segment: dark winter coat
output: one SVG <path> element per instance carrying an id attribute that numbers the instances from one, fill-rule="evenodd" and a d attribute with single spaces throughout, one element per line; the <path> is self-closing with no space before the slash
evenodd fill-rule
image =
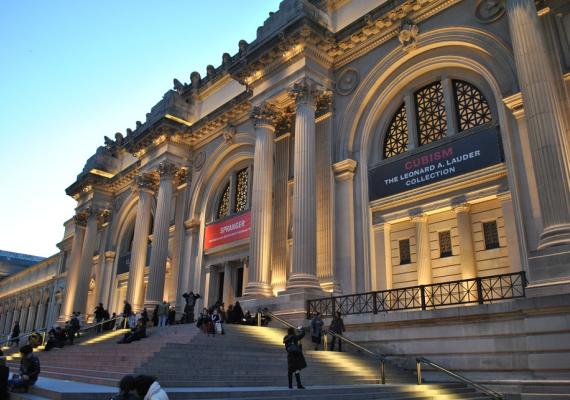
<path id="1" fill-rule="evenodd" d="M 29 354 L 21 358 L 20 367 L 20 374 L 29 376 L 29 384 L 32 385 L 36 382 L 40 373 L 40 362 L 37 356 L 33 354 Z"/>
<path id="2" fill-rule="evenodd" d="M 305 359 L 302 352 L 302 346 L 300 342 L 305 335 L 304 329 L 301 329 L 298 335 L 288 335 L 284 337 L 283 342 L 287 351 L 287 355 L 288 371 L 295 371 L 303 369 L 307 367 Z"/>

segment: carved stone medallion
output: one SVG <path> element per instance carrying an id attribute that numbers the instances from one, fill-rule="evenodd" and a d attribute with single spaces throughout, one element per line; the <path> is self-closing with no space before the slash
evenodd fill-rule
<path id="1" fill-rule="evenodd" d="M 479 22 L 486 24 L 490 24 L 502 18 L 506 11 L 505 6 L 505 0 L 477 0 L 475 8 L 475 16 Z"/>
<path id="2" fill-rule="evenodd" d="M 341 72 L 338 78 L 336 85 L 336 92 L 340 95 L 344 96 L 348 95 L 354 91 L 359 82 L 359 74 L 355 69 L 349 68 Z"/>
<path id="3" fill-rule="evenodd" d="M 204 151 L 198 153 L 194 161 L 195 170 L 198 171 L 200 171 L 204 164 L 206 160 L 206 155 Z"/>

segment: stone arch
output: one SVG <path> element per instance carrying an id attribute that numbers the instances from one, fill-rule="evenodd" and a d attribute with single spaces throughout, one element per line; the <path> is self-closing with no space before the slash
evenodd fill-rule
<path id="1" fill-rule="evenodd" d="M 355 214 L 355 241 L 363 244 L 356 249 L 357 276 L 363 277 L 357 282 L 358 290 L 369 290 L 375 287 L 375 271 L 372 267 L 371 246 L 372 242 L 371 217 L 368 205 L 368 182 L 367 178 L 368 154 L 371 139 L 382 115 L 396 94 L 400 91 L 412 80 L 433 71 L 449 69 L 463 69 L 481 77 L 487 84 L 494 97 L 486 99 L 497 109 L 497 118 L 501 126 L 507 128 L 501 130 L 507 164 L 512 165 L 512 133 L 510 128 L 514 122 L 502 102 L 503 98 L 514 93 L 519 89 L 515 79 L 514 60 L 508 47 L 498 38 L 488 33 L 466 27 L 455 27 L 431 31 L 421 36 L 418 48 L 404 55 L 399 47 L 393 50 L 376 65 L 362 81 L 339 121 L 339 139 L 334 153 L 337 161 L 349 158 L 355 159 L 359 165 L 354 178 Z M 513 169 L 508 167 L 508 180 L 512 191 L 517 192 Z M 517 209 L 516 196 L 512 196 Z"/>
<path id="2" fill-rule="evenodd" d="M 394 95 L 412 78 L 402 73 L 404 69 L 416 77 L 435 69 L 458 67 L 473 71 L 483 77 L 493 89 L 496 98 L 500 99 L 518 91 L 518 84 L 515 79 L 514 61 L 511 50 L 497 37 L 487 32 L 465 27 L 449 27 L 428 32 L 422 35 L 415 50 L 404 55 L 398 46 L 376 64 L 362 80 L 338 123 L 340 139 L 335 150 L 335 161 L 340 161 L 359 151 L 360 135 L 366 128 L 363 123 L 367 115 L 374 114 L 373 105 L 379 102 L 379 97 Z M 422 66 L 413 64 L 423 61 Z"/>

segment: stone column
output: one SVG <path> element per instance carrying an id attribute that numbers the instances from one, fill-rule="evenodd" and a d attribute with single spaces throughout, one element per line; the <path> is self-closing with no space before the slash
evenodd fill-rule
<path id="1" fill-rule="evenodd" d="M 564 117 L 564 103 L 556 87 L 562 84 L 559 71 L 555 69 L 537 13 L 534 0 L 507 0 L 507 11 L 517 71 L 523 97 L 536 176 L 543 227 L 539 242 L 539 249 L 562 244 L 570 244 L 570 149 L 568 144 L 567 129 Z"/>
<path id="2" fill-rule="evenodd" d="M 293 211 L 293 269 L 288 281 L 287 289 L 304 288 L 321 289 L 316 276 L 316 187 L 316 152 L 315 97 L 317 93 L 313 83 L 306 78 L 293 85 L 289 95 L 295 98 L 296 107 L 294 155 L 294 177 L 295 181 L 294 188 Z"/>
<path id="3" fill-rule="evenodd" d="M 33 326 L 34 329 L 37 329 L 46 328 L 46 326 L 42 326 L 44 321 L 43 322 L 43 317 L 45 313 L 45 302 L 43 298 L 43 296 L 41 296 L 37 310 L 37 312 Z"/>
<path id="4" fill-rule="evenodd" d="M 20 328 L 20 330 L 24 329 L 22 321 L 19 321 L 20 315 L 20 309 L 16 304 L 16 307 L 13 312 L 12 317 L 11 325 L 9 327 L 9 331 L 10 333 L 12 328 L 15 323 L 15 322 L 19 322 Z"/>
<path id="5" fill-rule="evenodd" d="M 391 225 L 388 223 L 379 223 L 374 225 L 373 229 L 374 231 L 374 238 L 377 275 L 377 290 L 387 290 L 392 288 L 393 282 L 393 278 L 391 248 Z"/>
<path id="6" fill-rule="evenodd" d="M 135 180 L 136 186 L 139 195 L 132 247 L 127 290 L 126 299 L 131 305 L 135 313 L 142 310 L 144 302 L 144 278 L 146 262 L 146 257 L 151 216 L 152 197 L 153 193 L 156 189 L 156 180 L 152 174 L 145 174 L 138 176 Z"/>
<path id="7" fill-rule="evenodd" d="M 431 254 L 429 236 L 428 216 L 424 214 L 418 214 L 411 217 L 412 222 L 415 224 L 416 238 L 416 262 L 418 281 L 418 285 L 427 285 L 432 283 Z"/>
<path id="8" fill-rule="evenodd" d="M 226 310 L 228 306 L 234 302 L 235 294 L 233 285 L 234 281 L 233 277 L 235 270 L 230 263 L 231 262 L 226 262 L 224 266 L 224 273 L 223 292 L 222 297 L 225 304 Z"/>
<path id="9" fill-rule="evenodd" d="M 172 162 L 164 161 L 159 164 L 158 171 L 160 175 L 160 180 L 155 221 L 153 232 L 153 241 L 151 250 L 150 269 L 146 294 L 145 299 L 145 305 L 149 310 L 163 301 L 165 281 L 166 262 L 168 255 L 168 248 L 170 217 L 174 176 L 177 170 L 176 166 Z"/>
<path id="10" fill-rule="evenodd" d="M 355 171 L 357 166 L 357 162 L 351 159 L 346 159 L 335 164 L 332 166 L 335 176 L 335 222 L 336 220 L 335 232 L 336 236 L 335 241 L 335 282 L 339 282 L 341 294 L 352 294 L 356 292 L 355 238 L 354 225 L 354 204 L 353 181 Z"/>
<path id="11" fill-rule="evenodd" d="M 200 222 L 199 220 L 190 219 L 184 222 L 185 234 L 182 257 L 182 263 L 179 282 L 178 293 L 184 293 L 190 291 L 190 290 L 197 294 L 201 290 L 200 285 L 200 268 L 197 267 L 196 260 L 199 238 Z"/>
<path id="12" fill-rule="evenodd" d="M 9 334 L 13 324 L 13 318 L 15 310 L 7 312 L 6 319 L 4 327 L 4 334 Z"/>
<path id="13" fill-rule="evenodd" d="M 444 96 L 445 106 L 447 111 L 446 115 L 447 129 L 447 136 L 453 136 L 457 134 L 459 130 L 457 116 L 454 110 L 456 110 L 455 99 L 455 93 L 452 80 L 448 77 L 443 77 L 441 82 Z"/>
<path id="14" fill-rule="evenodd" d="M 26 324 L 26 332 L 30 332 L 31 331 L 35 328 L 36 312 L 37 311 L 36 306 L 32 303 L 29 307 Z"/>
<path id="15" fill-rule="evenodd" d="M 101 283 L 97 283 L 98 291 L 98 298 L 96 304 L 100 302 L 103 303 L 106 308 L 110 308 L 110 298 L 111 288 L 113 284 L 113 266 L 116 255 L 116 252 L 112 251 L 107 251 L 103 254 L 102 261 L 104 267 L 101 272 Z"/>
<path id="16" fill-rule="evenodd" d="M 475 260 L 474 245 L 473 241 L 471 217 L 470 216 L 470 203 L 464 203 L 454 207 L 454 211 L 456 215 L 460 252 L 459 256 L 461 268 L 462 279 L 472 279 L 477 277 L 477 270 Z"/>
<path id="17" fill-rule="evenodd" d="M 92 310 L 86 310 L 89 285 L 93 263 L 93 255 L 95 251 L 97 243 L 98 219 L 98 215 L 99 211 L 91 208 L 86 209 L 87 216 L 88 214 L 84 241 L 82 251 L 80 265 L 76 287 L 76 291 L 74 305 L 72 311 L 78 311 L 85 315 Z"/>
<path id="18" fill-rule="evenodd" d="M 507 241 L 507 245 L 510 268 L 511 272 L 519 272 L 524 270 L 521 261 L 521 257 L 514 210 L 511 194 L 509 191 L 498 195 L 498 198 L 501 204 L 503 214 L 504 226 Z"/>
<path id="19" fill-rule="evenodd" d="M 272 289 L 270 283 L 271 250 L 273 223 L 273 159 L 275 151 L 274 134 L 274 121 L 276 117 L 276 111 L 266 103 L 254 108 L 251 117 L 254 123 L 256 138 L 255 146 L 251 214 L 251 221 L 250 264 L 248 282 L 245 292 L 245 296 L 264 297 L 272 296 Z"/>
<path id="20" fill-rule="evenodd" d="M 6 310 L 3 310 L 2 314 L 0 314 L 0 335 L 2 335 L 4 331 L 7 314 Z"/>
<path id="21" fill-rule="evenodd" d="M 107 281 L 107 270 L 112 266 L 108 264 L 107 256 L 105 256 L 106 252 L 107 239 L 109 234 L 110 227 L 111 211 L 107 209 L 101 211 L 99 218 L 99 224 L 101 231 L 101 238 L 99 250 L 99 264 L 96 271 L 95 282 L 96 283 L 94 300 L 95 306 L 102 302 L 106 308 L 109 306 L 107 297 L 106 299 L 104 295 L 107 291 L 108 287 L 111 283 Z"/>
<path id="22" fill-rule="evenodd" d="M 182 258 L 183 250 L 182 248 L 185 236 L 184 220 L 187 201 L 190 188 L 187 181 L 188 177 L 188 168 L 181 168 L 177 174 L 177 191 L 175 211 L 175 228 L 172 247 L 171 274 L 171 278 L 169 282 L 168 295 L 168 302 L 177 306 L 177 312 L 182 313 L 185 303 L 181 296 L 184 292 L 185 288 L 181 287 L 182 277 Z"/>
<path id="23" fill-rule="evenodd" d="M 75 222 L 75 227 L 71 253 L 70 252 L 69 266 L 67 274 L 65 293 L 61 316 L 59 316 L 59 320 L 62 322 L 69 320 L 74 310 L 74 306 L 80 267 L 81 255 L 84 240 L 87 217 L 83 212 L 77 212 L 74 218 Z"/>

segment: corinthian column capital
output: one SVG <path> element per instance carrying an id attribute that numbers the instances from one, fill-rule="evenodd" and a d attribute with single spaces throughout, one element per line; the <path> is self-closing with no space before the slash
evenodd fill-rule
<path id="1" fill-rule="evenodd" d="M 163 161 L 159 163 L 157 170 L 159 174 L 161 179 L 173 179 L 178 170 L 177 166 L 173 163 L 168 161 Z"/>
<path id="2" fill-rule="evenodd" d="M 281 116 L 280 114 L 274 106 L 266 102 L 264 102 L 257 106 L 254 106 L 250 115 L 250 118 L 253 122 L 255 127 L 257 128 L 262 126 L 274 129 L 277 121 Z"/>
<path id="3" fill-rule="evenodd" d="M 469 203 L 465 202 L 464 203 L 458 204 L 457 205 L 453 207 L 455 214 L 464 213 L 468 213 L 470 210 L 471 206 Z"/>
<path id="4" fill-rule="evenodd" d="M 410 215 L 410 220 L 414 223 L 424 223 L 428 221 L 428 217 L 427 214 L 423 213 L 415 213 L 417 214 Z"/>
<path id="5" fill-rule="evenodd" d="M 87 223 L 88 215 L 85 211 L 80 211 L 82 212 L 77 212 L 74 218 L 75 225 L 83 227 L 85 227 Z"/>
<path id="6" fill-rule="evenodd" d="M 112 213 L 110 209 L 100 209 L 97 216 L 98 218 L 98 222 L 100 226 L 104 226 L 110 222 L 111 217 Z"/>
<path id="7" fill-rule="evenodd" d="M 143 173 L 143 174 L 136 176 L 134 180 L 135 183 L 134 188 L 137 190 L 144 190 L 148 191 L 153 192 L 157 190 L 157 180 L 154 174 L 150 173 Z"/>
<path id="8" fill-rule="evenodd" d="M 319 90 L 316 83 L 307 78 L 302 78 L 302 79 L 294 83 L 289 90 L 288 93 L 290 97 L 294 98 L 297 105 L 302 104 L 311 105 L 309 106 L 315 107 L 315 99 L 323 93 L 321 90 Z"/>

